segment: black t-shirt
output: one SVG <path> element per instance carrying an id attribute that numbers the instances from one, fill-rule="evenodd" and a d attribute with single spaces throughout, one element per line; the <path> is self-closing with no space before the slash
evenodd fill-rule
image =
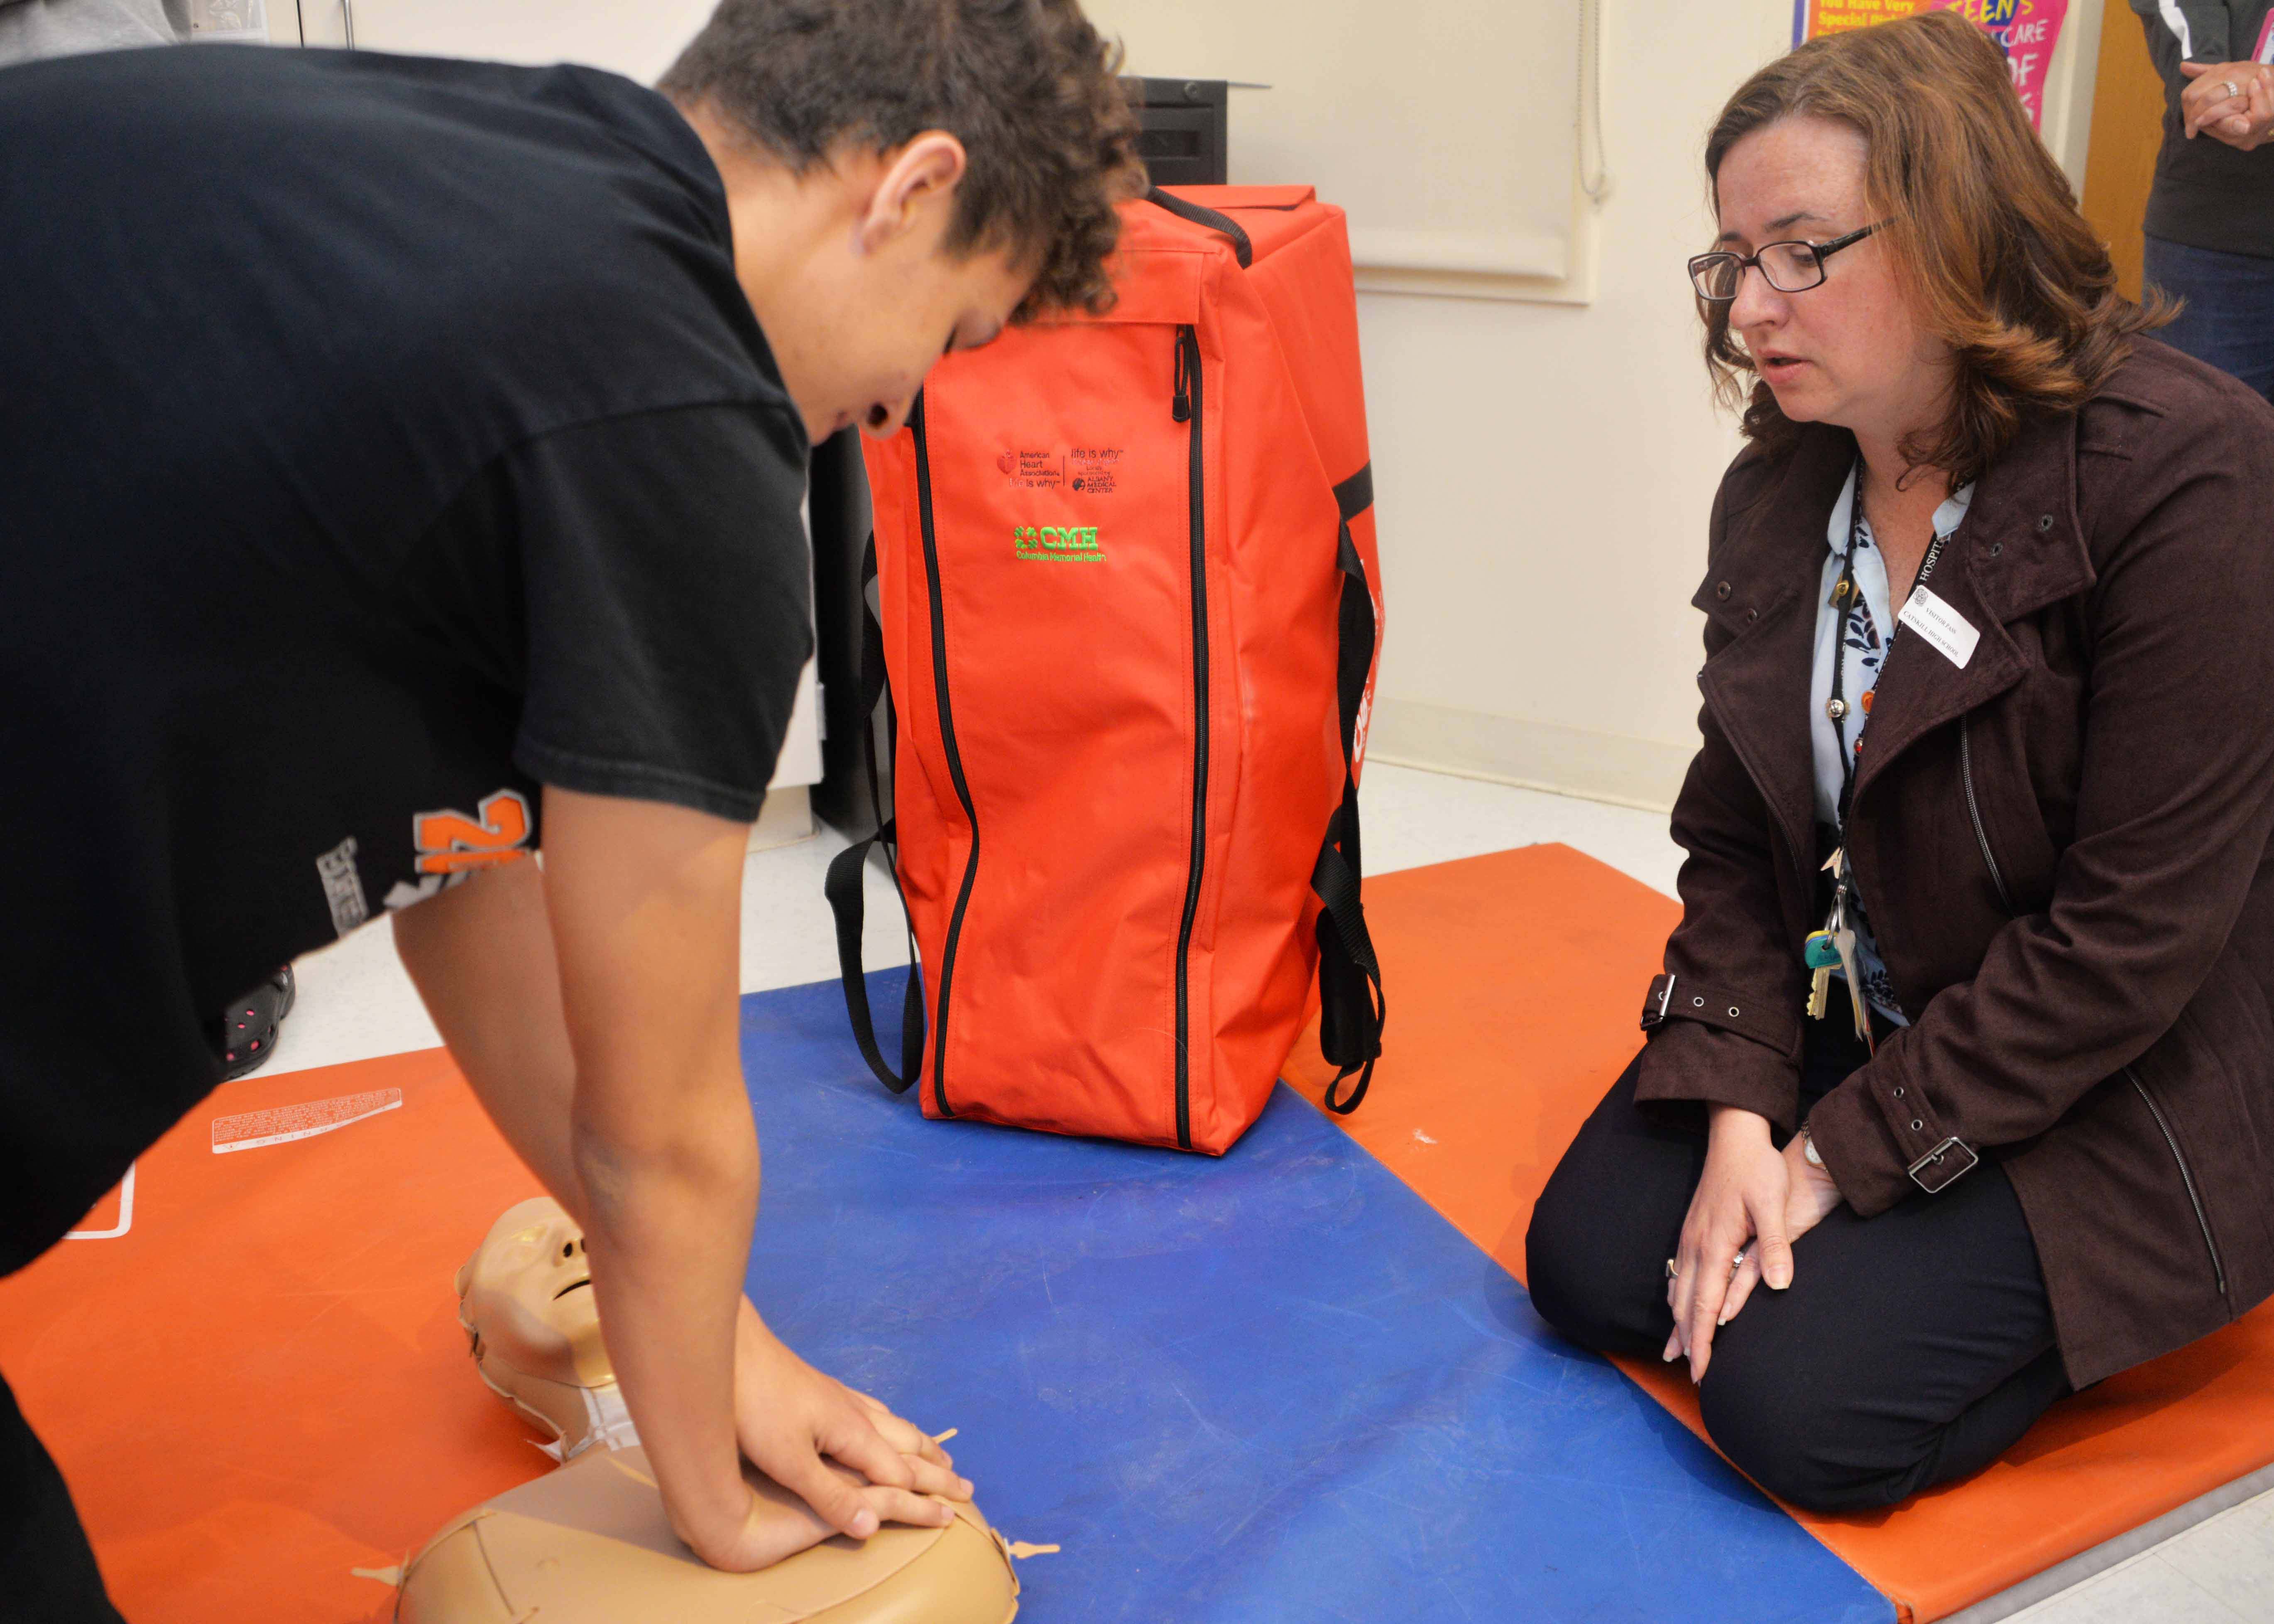
<path id="1" fill-rule="evenodd" d="M 736 819 L 757 815 L 810 642 L 802 500 L 808 440 L 734 274 L 723 189 L 702 144 L 665 100 L 611 74 L 343 54 L 186 49 L 78 58 L 0 71 L 0 1274 L 48 1246 L 217 1079 L 201 1023 L 277 965 L 536 839 L 540 784 L 672 802 Z"/>
<path id="2" fill-rule="evenodd" d="M 2274 259 L 2274 147 L 2242 153 L 2206 134 L 2186 139 L 2180 94 L 2193 81 L 2180 72 L 2181 50 L 2167 12 L 2180 10 L 2187 26 L 2192 61 L 2214 63 L 2249 60 L 2268 15 L 2267 0 L 2192 0 L 2183 8 L 2150 4 L 2156 15 L 2141 17 L 2151 59 L 2165 84 L 2166 100 L 2164 132 L 2143 226 L 2148 234 L 2188 246 Z M 2142 0 L 2133 0 L 2135 12 L 2142 11 Z"/>

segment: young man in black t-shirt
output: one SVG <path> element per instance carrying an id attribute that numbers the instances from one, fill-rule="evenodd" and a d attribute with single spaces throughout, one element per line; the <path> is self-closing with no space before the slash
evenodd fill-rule
<path id="1" fill-rule="evenodd" d="M 585 1229 L 617 1372 L 677 1529 L 707 1561 L 749 1569 L 825 1532 L 943 1519 L 912 1492 L 968 1492 L 936 1444 L 789 1354 L 741 1295 L 758 1170 L 736 1045 L 742 860 L 810 643 L 800 502 L 809 445 L 845 425 L 896 430 L 932 359 L 1046 308 L 1102 303 L 1117 199 L 1138 184 L 1129 123 L 1104 48 L 1071 0 L 727 0 L 655 94 L 600 71 L 283 51 L 125 52 L 0 71 L 0 231 L 11 267 L 0 317 L 0 1274 L 43 1252 L 217 1079 L 199 1017 L 272 966 L 395 908 L 399 951 L 458 1062 L 506 1137 Z M 0 1609 L 69 1620 L 112 1614 L 59 1477 L 0 1385 Z M 809 1501 L 825 1529 L 771 1533 L 754 1520 L 738 1454 Z"/>

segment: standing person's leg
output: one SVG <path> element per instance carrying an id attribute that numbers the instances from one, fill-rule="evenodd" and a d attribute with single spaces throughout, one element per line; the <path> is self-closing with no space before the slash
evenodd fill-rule
<path id="1" fill-rule="evenodd" d="M 2195 357 L 2226 372 L 2260 393 L 2274 399 L 2274 259 L 2201 249 L 2150 236 L 2145 239 L 2142 282 L 2185 300 L 2177 320 L 2152 335 Z"/>
<path id="2" fill-rule="evenodd" d="M 1880 1507 L 1982 1469 L 2018 1440 L 2068 1387 L 2037 1255 L 2021 1207 L 2002 1169 L 1988 1163 L 1936 1195 L 1918 1195 L 1869 1220 L 1843 1207 L 1796 1243 L 1794 1283 L 1783 1292 L 1756 1289 L 1738 1317 L 1719 1332 L 1699 1397 L 1708 1432 L 1728 1457 L 1773 1493 L 1811 1511 L 1852 1511 Z"/>
<path id="3" fill-rule="evenodd" d="M 97 1566 L 59 1470 L 22 1416 L 5 1380 L 0 1380 L 0 1614 L 44 1624 L 124 1624 L 109 1600 Z"/>

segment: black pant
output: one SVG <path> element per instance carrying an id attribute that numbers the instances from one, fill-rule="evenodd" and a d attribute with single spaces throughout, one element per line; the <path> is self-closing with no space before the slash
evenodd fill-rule
<path id="1" fill-rule="evenodd" d="M 26 1422 L 4 1380 L 0 1380 L 0 1617 L 26 1624 L 124 1624 L 109 1600 L 95 1561 L 59 1471 Z"/>
<path id="2" fill-rule="evenodd" d="M 1811 1511 L 1851 1511 L 1881 1507 L 1987 1466 L 2068 1390 L 2034 1244 L 2008 1179 L 1989 1160 L 1936 1195 L 1919 1194 L 1867 1221 L 1843 1206 L 1795 1243 L 1795 1281 L 1785 1292 L 1758 1287 L 1736 1319 L 1717 1332 L 1699 1398 L 1707 1432 L 1735 1464 L 1778 1497 Z M 1637 1103 L 1638 1061 L 1600 1103 L 1556 1169 L 1536 1207 L 1527 1237 L 1529 1289 L 1537 1312 L 1567 1337 L 1597 1350 L 1657 1358 L 1673 1329 L 1665 1274 L 1706 1156 L 1705 1107 Z M 1802 1114 L 1865 1058 L 1860 1041 L 1829 1022 L 1811 1022 L 1802 1085 Z"/>

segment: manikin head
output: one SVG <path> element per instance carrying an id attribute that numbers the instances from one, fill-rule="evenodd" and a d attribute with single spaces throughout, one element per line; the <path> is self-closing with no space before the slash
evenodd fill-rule
<path id="1" fill-rule="evenodd" d="M 1104 310 L 1113 297 L 1104 267 L 1118 236 L 1117 202 L 1143 187 L 1133 116 L 1113 74 L 1118 59 L 1070 0 L 727 0 L 659 83 L 709 148 L 725 182 L 740 279 L 813 440 L 855 424 L 880 437 L 900 428 L 930 365 L 947 351 L 985 344 L 1006 325 L 1061 309 Z"/>
<path id="2" fill-rule="evenodd" d="M 582 1433 L 587 1406 L 577 1390 L 613 1387 L 614 1378 L 601 1336 L 583 1232 L 556 1200 L 546 1196 L 520 1203 L 502 1214 L 456 1276 L 461 1324 L 471 1338 L 471 1351 L 486 1382 L 565 1439 Z"/>
<path id="3" fill-rule="evenodd" d="M 679 1624 L 793 1624 L 825 1618 L 832 1624 L 886 1624 L 919 1618 L 930 1624 L 999 1624 L 1015 1613 L 1019 1587 L 1008 1547 L 973 1505 L 960 1504 L 945 1530 L 890 1523 L 862 1543 L 833 1537 L 757 1572 L 731 1575 L 707 1568 L 674 1534 L 644 1449 L 610 1418 L 622 1411 L 601 1342 L 582 1232 L 555 1200 L 540 1197 L 507 1210 L 456 1277 L 461 1315 L 485 1382 L 560 1435 L 564 1464 L 452 1520 L 405 1565 L 395 1614 L 398 1624 L 621 1624 L 656 1618 Z M 796 1497 L 746 1468 L 756 1515 L 826 1531 Z"/>

